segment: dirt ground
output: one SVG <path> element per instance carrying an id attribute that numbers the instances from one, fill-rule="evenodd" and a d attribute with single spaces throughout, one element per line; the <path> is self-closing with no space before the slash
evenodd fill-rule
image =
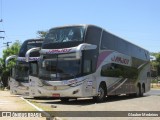
<path id="1" fill-rule="evenodd" d="M 2 116 L 2 111 L 4 115 L 4 112 L 9 111 L 7 112 L 12 111 L 36 111 L 36 109 L 31 106 L 20 98 L 20 96 L 16 95 L 11 95 L 9 91 L 0 91 L 0 116 Z M 46 120 L 46 118 L 44 117 L 24 117 L 26 118 L 22 117 L 24 118 L 20 117 L 0 117 L 0 120 L 23 120 L 21 119 L 26 120 Z"/>
<path id="2" fill-rule="evenodd" d="M 96 113 L 98 116 L 98 111 L 125 111 L 129 114 L 130 112 L 128 111 L 134 112 L 138 111 L 147 112 L 158 111 L 158 117 L 136 117 L 132 116 L 124 117 L 63 117 L 63 120 L 107 120 L 160 120 L 160 101 L 160 90 L 158 89 L 154 89 L 144 95 L 144 97 L 137 97 L 139 98 L 126 96 L 121 96 L 106 98 L 106 101 L 102 103 L 96 103 L 90 98 L 83 98 L 76 100 L 70 101 L 66 103 L 61 102 L 59 99 L 52 100 L 44 99 L 30 99 L 29 101 L 34 103 L 35 105 L 40 107 L 43 108 L 44 111 L 46 109 L 49 110 L 49 107 L 51 111 L 68 111 L 70 115 L 66 114 L 69 116 L 73 114 L 77 111 L 86 111 L 82 114 L 81 112 L 77 112 L 83 116 L 85 116 L 90 115 L 90 111 L 95 111 L 93 116 L 96 116 Z M 59 112 L 59 114 L 63 114 L 63 112 Z M 74 112 L 69 112 L 69 111 L 73 111 Z"/>
<path id="3" fill-rule="evenodd" d="M 96 103 L 91 99 L 80 99 L 76 101 L 71 101 L 67 103 L 62 103 L 59 99 L 55 100 L 51 99 L 33 99 L 25 98 L 26 100 L 31 102 L 40 108 L 47 111 L 86 111 L 85 114 L 88 114 L 87 111 L 160 111 L 160 90 L 156 90 L 152 91 L 144 96 L 144 97 L 137 98 L 133 98 L 122 96 L 114 98 L 106 98 L 106 102 L 102 103 Z M 37 111 L 37 110 L 23 100 L 20 96 L 16 95 L 10 95 L 9 91 L 0 91 L 0 116 L 3 111 Z M 59 119 L 66 120 L 160 120 L 160 119 L 159 115 L 158 117 L 63 117 Z M 43 117 L 26 117 L 28 118 L 22 117 L 0 117 L 0 120 L 50 120 Z M 56 120 L 58 119 L 53 119 Z"/>

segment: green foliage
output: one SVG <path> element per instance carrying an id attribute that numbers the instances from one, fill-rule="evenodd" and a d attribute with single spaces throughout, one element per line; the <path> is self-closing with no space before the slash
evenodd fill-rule
<path id="1" fill-rule="evenodd" d="M 16 64 L 16 63 L 15 59 L 10 60 L 7 67 L 5 65 L 5 60 L 8 56 L 13 55 L 18 55 L 21 44 L 19 41 L 17 41 L 14 43 L 8 48 L 4 50 L 3 51 L 3 55 L 1 59 L 0 57 L 0 70 L 1 78 L 4 84 L 5 84 L 3 78 L 6 78 L 4 79 L 8 78 L 10 69 Z"/>
<path id="2" fill-rule="evenodd" d="M 48 31 L 37 31 L 37 34 L 39 38 L 44 38 L 47 32 Z"/>
<path id="3" fill-rule="evenodd" d="M 160 53 L 149 53 L 157 59 L 152 61 L 151 62 L 152 71 L 156 72 L 154 71 L 156 71 L 159 76 L 160 74 Z"/>
<path id="4" fill-rule="evenodd" d="M 14 43 L 8 48 L 4 50 L 3 51 L 3 56 L 4 57 L 0 58 L 0 62 L 3 68 L 5 68 L 5 60 L 8 56 L 13 55 L 18 55 L 18 54 L 21 44 L 19 41 L 17 41 Z M 6 68 L 8 68 L 12 67 L 15 63 L 15 60 L 11 60 L 9 63 L 8 67 Z"/>

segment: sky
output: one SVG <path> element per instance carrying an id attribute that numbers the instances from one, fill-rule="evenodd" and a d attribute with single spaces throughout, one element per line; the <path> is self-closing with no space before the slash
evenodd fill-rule
<path id="1" fill-rule="evenodd" d="M 160 0 L 0 0 L 0 19 L 3 19 L 3 22 L 0 22 L 0 30 L 4 30 L 6 33 L 0 33 L 0 36 L 5 37 L 5 39 L 0 39 L 0 57 L 2 57 L 3 51 L 7 47 L 2 43 L 12 42 L 10 45 L 14 43 L 17 40 L 21 41 L 22 44 L 25 40 L 38 37 L 37 31 L 42 30 L 46 31 L 54 27 L 66 25 L 81 24 L 91 24 L 99 26 L 112 33 L 124 39 L 144 48 L 151 52 L 160 52 Z"/>

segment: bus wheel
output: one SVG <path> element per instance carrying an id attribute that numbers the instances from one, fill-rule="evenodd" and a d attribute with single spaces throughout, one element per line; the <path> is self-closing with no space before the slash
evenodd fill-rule
<path id="1" fill-rule="evenodd" d="M 136 90 L 137 88 L 136 93 L 136 97 L 140 97 L 141 95 L 141 89 L 140 84 L 138 84 Z"/>
<path id="2" fill-rule="evenodd" d="M 143 85 L 141 91 L 140 95 L 142 98 L 145 91 L 145 89 Z"/>
<path id="3" fill-rule="evenodd" d="M 98 95 L 92 98 L 95 100 L 95 101 L 99 103 L 104 101 L 106 97 L 106 87 L 105 86 L 101 84 L 99 87 L 98 91 Z"/>
<path id="4" fill-rule="evenodd" d="M 65 97 L 63 97 L 59 99 L 63 102 L 68 102 L 69 100 L 69 98 Z"/>

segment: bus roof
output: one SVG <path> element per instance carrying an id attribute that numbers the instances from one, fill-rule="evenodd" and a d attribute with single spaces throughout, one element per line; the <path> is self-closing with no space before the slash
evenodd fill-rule
<path id="1" fill-rule="evenodd" d="M 69 27 L 79 26 L 83 26 L 87 28 L 89 26 L 91 26 L 99 28 L 105 31 L 110 34 L 111 34 L 116 37 L 122 39 L 122 40 L 127 42 L 137 47 L 142 49 L 143 50 L 144 50 L 149 53 L 149 51 L 133 43 L 118 36 L 114 34 L 99 26 L 98 26 L 91 24 L 75 24 L 71 25 L 67 25 L 55 27 L 50 29 L 51 30 L 60 28 Z"/>
<path id="2" fill-rule="evenodd" d="M 18 56 L 21 57 L 25 57 L 25 55 L 28 49 L 31 49 L 26 46 L 31 45 L 30 48 L 31 46 L 31 48 L 35 46 L 36 47 L 41 47 L 44 39 L 28 39 L 24 41 L 20 49 Z M 32 56 L 35 57 L 37 57 L 37 54 L 39 57 L 39 53 L 34 53 L 36 54 Z M 36 43 L 36 41 L 37 41 L 37 42 Z M 33 46 L 33 44 L 34 44 L 34 45 Z"/>

